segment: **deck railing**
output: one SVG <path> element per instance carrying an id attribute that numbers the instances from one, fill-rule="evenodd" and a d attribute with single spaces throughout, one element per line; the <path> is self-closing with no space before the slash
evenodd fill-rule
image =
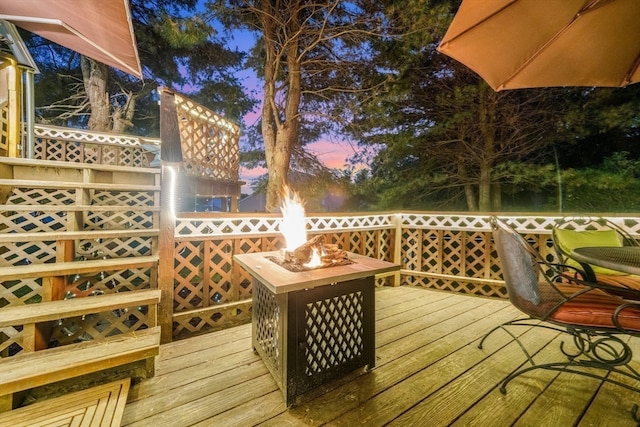
<path id="1" fill-rule="evenodd" d="M 476 215 L 421 212 L 392 212 L 311 216 L 307 218 L 309 236 L 324 234 L 329 242 L 338 244 L 341 248 L 355 253 L 395 262 L 403 266 L 396 276 L 379 278 L 378 285 L 412 285 L 447 291 L 502 298 L 506 297 L 500 267 L 491 237 L 488 215 Z M 174 238 L 173 315 L 173 332 L 175 337 L 198 333 L 210 328 L 217 329 L 250 320 L 251 284 L 250 276 L 232 261 L 235 254 L 276 250 L 284 246 L 278 227 L 281 220 L 279 216 L 263 214 L 237 215 L 194 215 L 182 214 L 176 221 Z M 499 215 L 514 226 L 551 262 L 556 259 L 551 240 L 551 228 L 560 217 L 535 214 L 512 215 Z M 615 216 L 608 219 L 625 226 L 635 236 L 640 236 L 640 217 Z"/>
<path id="2" fill-rule="evenodd" d="M 34 128 L 35 138 L 34 159 L 119 166 L 150 167 L 159 149 L 160 142 L 159 138 L 144 138 L 136 136 L 106 133 L 46 125 L 36 124 Z"/>

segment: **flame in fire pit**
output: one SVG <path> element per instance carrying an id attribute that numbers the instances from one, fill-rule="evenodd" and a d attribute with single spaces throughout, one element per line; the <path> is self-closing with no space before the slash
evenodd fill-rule
<path id="1" fill-rule="evenodd" d="M 285 250 L 292 251 L 306 242 L 307 238 L 304 206 L 298 194 L 285 187 L 283 191 L 283 195 L 281 207 L 283 218 L 279 228 L 285 239 L 286 246 Z"/>

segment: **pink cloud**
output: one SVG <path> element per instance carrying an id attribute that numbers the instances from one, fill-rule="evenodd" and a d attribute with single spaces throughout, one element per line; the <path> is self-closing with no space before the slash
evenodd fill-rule
<path id="1" fill-rule="evenodd" d="M 308 150 L 315 154 L 324 165 L 330 168 L 340 169 L 343 168 L 346 163 L 347 158 L 353 154 L 353 149 L 347 142 L 333 142 L 325 140 L 321 140 L 308 145 L 307 146 Z"/>

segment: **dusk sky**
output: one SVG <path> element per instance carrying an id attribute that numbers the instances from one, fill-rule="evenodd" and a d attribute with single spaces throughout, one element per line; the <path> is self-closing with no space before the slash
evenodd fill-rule
<path id="1" fill-rule="evenodd" d="M 332 141 L 324 140 L 306 146 L 308 151 L 316 155 L 320 161 L 328 167 L 339 169 L 345 165 L 346 159 L 354 154 L 354 149 L 348 142 Z M 248 52 L 254 44 L 254 37 L 249 31 L 236 31 L 230 46 L 235 47 L 242 51 Z M 247 182 L 242 188 L 242 193 L 248 194 L 252 192 L 250 185 L 253 179 L 267 172 L 263 169 L 248 169 L 240 167 L 240 180 Z M 241 73 L 245 86 L 249 91 L 254 90 L 258 97 L 262 92 L 262 83 L 258 81 L 252 70 L 246 70 Z M 255 110 L 244 117 L 244 125 L 251 126 L 259 119 L 261 107 L 257 106 Z"/>

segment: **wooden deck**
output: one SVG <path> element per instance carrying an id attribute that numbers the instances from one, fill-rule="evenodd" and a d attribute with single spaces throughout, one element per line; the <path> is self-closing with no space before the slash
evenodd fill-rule
<path id="1" fill-rule="evenodd" d="M 518 365 L 525 363 L 525 356 L 503 331 L 492 334 L 482 351 L 477 348 L 478 339 L 493 326 L 520 315 L 507 301 L 437 292 L 417 288 L 379 288 L 376 293 L 376 366 L 370 373 L 360 372 L 307 393 L 294 408 L 287 410 L 281 393 L 265 366 L 251 348 L 251 326 L 246 325 L 161 346 L 156 376 L 131 387 L 122 425 L 133 426 L 317 426 L 391 425 L 398 426 L 501 426 L 508 425 L 531 426 L 635 426 L 629 412 L 633 404 L 640 401 L 640 396 L 624 388 L 574 374 L 537 370 L 517 378 L 508 385 L 506 396 L 498 390 L 499 382 Z M 555 332 L 539 328 L 520 328 L 521 337 L 531 351 L 539 351 L 535 357 L 538 363 L 558 358 L 558 338 Z M 640 354 L 640 339 L 630 340 L 636 354 Z"/>

